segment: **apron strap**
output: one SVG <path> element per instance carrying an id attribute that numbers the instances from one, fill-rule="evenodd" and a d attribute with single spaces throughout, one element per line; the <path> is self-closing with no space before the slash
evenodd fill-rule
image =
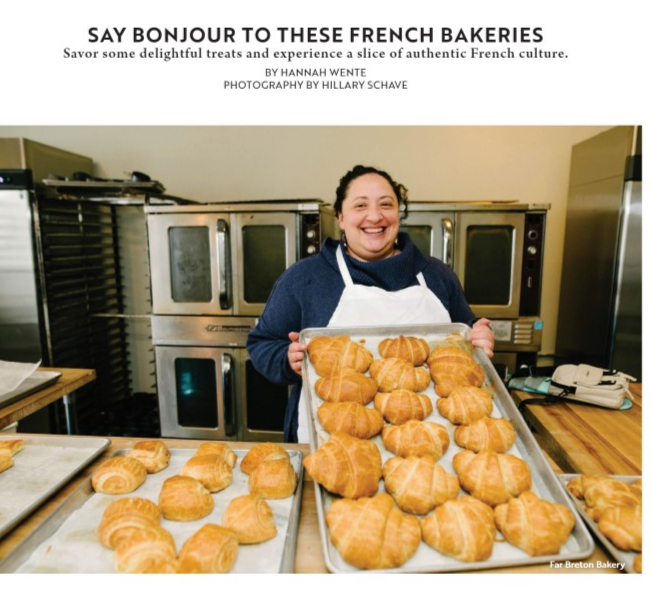
<path id="1" fill-rule="evenodd" d="M 419 272 L 417 275 L 417 279 L 420 285 L 427 288 L 427 285 L 423 276 L 422 272 Z"/>
<path id="2" fill-rule="evenodd" d="M 345 261 L 341 245 L 339 245 L 336 253 L 336 257 L 341 275 L 344 281 L 346 287 L 352 287 L 354 284 L 352 278 Z"/>

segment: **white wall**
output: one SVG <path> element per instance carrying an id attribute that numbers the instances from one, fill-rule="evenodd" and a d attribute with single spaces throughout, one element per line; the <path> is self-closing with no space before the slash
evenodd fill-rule
<path id="1" fill-rule="evenodd" d="M 162 126 L 144 127 L 96 126 L 0 126 L 0 137 L 24 137 L 92 157 L 95 163 L 97 175 L 109 178 L 124 178 L 133 170 L 144 172 L 163 184 L 169 194 L 204 202 L 256 199 L 318 198 L 332 202 L 339 178 L 356 163 L 369 164 L 385 169 L 408 188 L 412 201 L 440 200 L 448 201 L 513 199 L 528 203 L 550 203 L 544 267 L 542 316 L 544 323 L 542 354 L 554 354 L 571 149 L 573 145 L 610 128 L 603 126 L 511 126 L 407 127 L 403 126 L 331 127 L 294 126 L 210 127 Z"/>

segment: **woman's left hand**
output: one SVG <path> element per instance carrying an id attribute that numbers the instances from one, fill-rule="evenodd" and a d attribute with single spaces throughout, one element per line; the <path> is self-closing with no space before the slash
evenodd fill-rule
<path id="1" fill-rule="evenodd" d="M 490 326 L 490 320 L 483 318 L 475 322 L 470 330 L 466 334 L 466 339 L 472 343 L 475 347 L 482 348 L 490 359 L 493 357 L 494 346 L 495 342 L 494 334 Z"/>

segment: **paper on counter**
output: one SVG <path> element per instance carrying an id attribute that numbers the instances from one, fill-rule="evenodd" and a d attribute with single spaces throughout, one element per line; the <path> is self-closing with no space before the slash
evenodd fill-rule
<path id="1" fill-rule="evenodd" d="M 37 363 L 24 363 L 4 361 L 0 360 L 0 395 L 6 394 L 16 389 L 37 370 L 41 363 L 40 359 Z"/>

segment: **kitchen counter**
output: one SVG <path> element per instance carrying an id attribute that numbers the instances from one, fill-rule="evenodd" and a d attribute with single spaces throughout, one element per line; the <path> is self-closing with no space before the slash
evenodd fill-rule
<path id="1" fill-rule="evenodd" d="M 8 404 L 0 409 L 0 430 L 17 421 L 24 418 L 71 393 L 96 379 L 96 371 L 91 369 L 57 368 L 40 368 L 36 371 L 43 371 L 58 372 L 63 375 L 52 385 Z"/>
<path id="2" fill-rule="evenodd" d="M 301 514 L 298 531 L 297 549 L 295 561 L 295 573 L 327 573 L 323 555 L 318 522 L 314 483 L 306 472 L 302 496 Z M 54 511 L 89 477 L 99 464 L 119 450 L 132 447 L 138 439 L 126 438 L 112 438 L 111 443 L 105 454 L 85 470 L 16 528 L 0 540 L 0 561 L 42 523 Z M 613 560 L 596 541 L 596 547 L 592 555 L 582 561 L 583 568 L 577 569 L 558 563 L 561 568 L 552 568 L 546 563 L 532 566 L 474 571 L 485 573 L 519 573 L 523 574 L 534 573 L 546 574 L 561 573 L 618 573 L 615 568 L 597 568 L 598 561 L 603 563 Z M 199 440 L 164 439 L 165 443 L 171 448 L 193 448 L 199 446 Z M 287 449 L 299 449 L 305 454 L 309 454 L 309 446 L 287 444 Z M 237 447 L 248 448 L 255 444 L 238 442 Z M 553 468 L 559 471 L 552 460 Z"/>

